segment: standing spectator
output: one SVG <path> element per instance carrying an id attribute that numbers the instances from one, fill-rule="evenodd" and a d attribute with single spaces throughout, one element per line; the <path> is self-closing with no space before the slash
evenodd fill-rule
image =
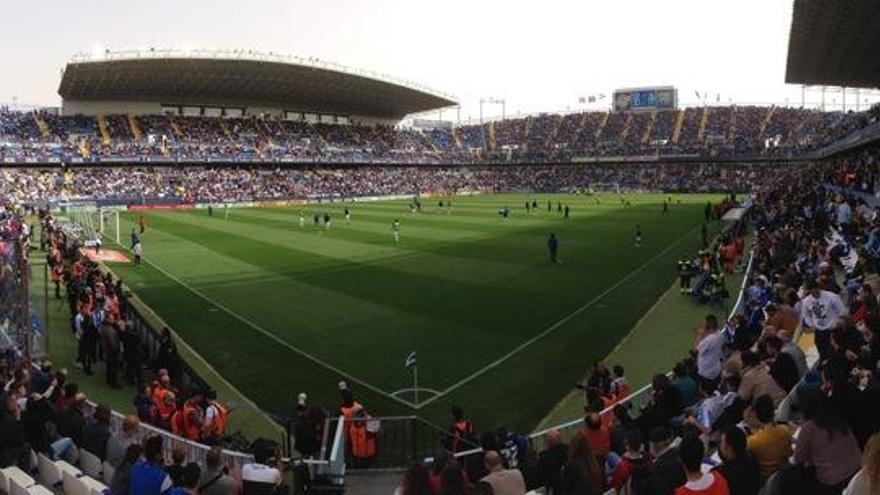
<path id="1" fill-rule="evenodd" d="M 675 495 L 726 495 L 730 493 L 726 478 L 716 469 L 703 474 L 701 469 L 704 453 L 704 446 L 702 440 L 694 436 L 684 436 L 679 451 L 679 459 L 685 470 L 687 481 L 676 489 Z"/>
<path id="2" fill-rule="evenodd" d="M 127 447 L 119 464 L 115 466 L 110 485 L 110 492 L 114 495 L 128 495 L 130 492 L 131 478 L 131 471 L 132 467 L 140 458 L 142 451 L 141 445 L 134 443 Z"/>
<path id="3" fill-rule="evenodd" d="M 148 384 L 143 384 L 140 386 L 139 393 L 133 398 L 133 404 L 137 412 L 137 417 L 143 422 L 148 423 L 152 421 L 156 414 L 156 406 L 152 397 L 152 390 Z"/>
<path id="4" fill-rule="evenodd" d="M 172 480 L 163 469 L 163 440 L 161 436 L 155 435 L 148 438 L 144 444 L 144 459 L 136 463 L 131 467 L 130 476 L 130 487 L 129 494 L 134 495 L 160 495 L 168 491 L 172 486 Z"/>
<path id="5" fill-rule="evenodd" d="M 598 495 L 604 492 L 604 475 L 595 455 L 591 450 L 588 443 L 582 434 L 576 434 L 573 439 L 569 448 L 569 454 L 559 486 L 559 493 L 565 495 Z"/>
<path id="6" fill-rule="evenodd" d="M 829 291 L 820 289 L 818 282 L 814 279 L 809 279 L 806 284 L 807 295 L 802 302 L 802 320 L 806 331 L 814 332 L 816 347 L 819 353 L 821 363 L 830 356 L 832 351 L 831 346 L 831 331 L 839 326 L 841 322 L 841 318 L 847 315 L 847 310 L 839 295 Z"/>
<path id="7" fill-rule="evenodd" d="M 403 482 L 394 490 L 394 495 L 432 495 L 434 493 L 429 480 L 429 470 L 420 462 L 412 462 L 404 474 Z"/>
<path id="8" fill-rule="evenodd" d="M 752 405 L 747 411 L 747 422 L 754 424 L 752 435 L 747 438 L 747 449 L 755 458 L 759 465 L 762 481 L 766 482 L 771 475 L 787 463 L 792 454 L 792 433 L 790 428 L 783 424 L 776 424 L 774 420 L 775 410 L 772 399 L 769 395 L 763 395 L 756 398 Z"/>
<path id="9" fill-rule="evenodd" d="M 138 444 L 137 431 L 140 422 L 136 416 L 130 415 L 123 418 L 121 429 L 118 433 L 112 435 L 108 438 L 106 448 L 106 459 L 113 467 L 118 468 L 123 461 L 130 446 Z"/>
<path id="10" fill-rule="evenodd" d="M 701 380 L 705 380 L 713 383 L 718 384 L 722 370 L 723 351 L 725 343 L 725 338 L 722 333 L 718 331 L 718 322 L 716 317 L 710 314 L 706 316 L 704 326 L 698 333 L 697 340 L 695 346 L 697 354 L 697 371 Z"/>
<path id="11" fill-rule="evenodd" d="M 555 429 L 551 429 L 546 432 L 545 437 L 547 448 L 539 454 L 536 468 L 534 472 L 534 488 L 541 487 L 546 487 L 551 493 L 555 492 L 561 480 L 562 471 L 567 461 L 567 455 L 568 445 L 562 442 L 562 438 L 560 432 Z"/>
<path id="12" fill-rule="evenodd" d="M 102 403 L 98 405 L 92 417 L 92 421 L 86 426 L 83 432 L 83 443 L 81 447 L 98 457 L 103 461 L 107 458 L 107 444 L 111 435 L 110 428 L 111 411 L 108 405 Z"/>
<path id="13" fill-rule="evenodd" d="M 118 329 L 121 335 L 121 343 L 123 351 L 123 358 L 125 362 L 125 372 L 127 381 L 131 385 L 143 383 L 142 369 L 143 361 L 143 345 L 140 337 L 131 324 L 126 322 L 123 318 L 117 321 Z"/>
<path id="14" fill-rule="evenodd" d="M 482 478 L 481 481 L 486 483 L 492 487 L 492 493 L 495 495 L 521 495 L 525 493 L 526 489 L 524 479 L 522 473 L 517 469 L 505 469 L 503 463 L 501 456 L 495 450 L 485 453 L 484 461 L 489 474 Z"/>
<path id="15" fill-rule="evenodd" d="M 105 363 L 105 382 L 112 388 L 119 388 L 118 379 L 118 364 L 120 352 L 120 341 L 117 329 L 117 323 L 112 315 L 108 315 L 106 319 L 102 322 L 100 329 L 100 334 L 101 346 L 103 350 Z"/>
<path id="16" fill-rule="evenodd" d="M 736 426 L 731 426 L 722 431 L 719 453 L 723 463 L 714 470 L 721 473 L 728 484 L 730 495 L 756 495 L 761 487 L 761 480 L 758 466 L 754 458 L 748 453 L 746 435 L 742 429 Z"/>
<path id="17" fill-rule="evenodd" d="M 222 441 L 226 434 L 226 429 L 228 412 L 224 406 L 217 400 L 217 394 L 215 390 L 208 390 L 205 395 L 206 403 L 206 407 L 204 411 L 204 416 L 202 436 L 202 441 L 207 444 L 212 445 L 219 445 Z"/>
<path id="18" fill-rule="evenodd" d="M 228 468 L 222 465 L 222 449 L 218 447 L 214 447 L 206 454 L 206 469 L 202 474 L 198 486 L 199 495 L 238 495 L 240 487 L 238 483 L 233 477 L 229 475 Z"/>
<path id="19" fill-rule="evenodd" d="M 698 390 L 696 382 L 691 376 L 687 369 L 686 362 L 678 362 L 673 369 L 673 387 L 679 390 L 682 400 L 683 407 L 691 407 L 698 399 Z"/>
<path id="20" fill-rule="evenodd" d="M 604 424 L 598 412 L 590 412 L 585 416 L 584 423 L 584 427 L 581 432 L 593 452 L 602 463 L 611 450 L 611 434 L 608 426 Z"/>

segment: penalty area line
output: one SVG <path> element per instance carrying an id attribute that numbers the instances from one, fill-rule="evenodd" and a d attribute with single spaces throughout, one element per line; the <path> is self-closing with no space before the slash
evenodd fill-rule
<path id="1" fill-rule="evenodd" d="M 444 389 L 441 393 L 423 401 L 413 407 L 420 409 L 460 388 L 500 365 L 555 331 L 575 317 L 591 307 L 631 279 L 658 259 L 662 257 L 689 237 L 691 233 L 697 230 L 697 225 L 675 241 L 611 286 L 544 330 L 523 342 L 505 354 L 454 384 Z"/>

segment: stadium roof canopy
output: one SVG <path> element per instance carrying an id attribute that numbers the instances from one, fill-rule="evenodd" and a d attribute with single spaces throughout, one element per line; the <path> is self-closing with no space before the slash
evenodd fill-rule
<path id="1" fill-rule="evenodd" d="M 794 0 L 785 83 L 872 88 L 880 86 L 880 2 L 873 0 L 828 1 L 824 0 Z"/>
<path id="2" fill-rule="evenodd" d="M 58 92 L 65 101 L 147 101 L 165 104 L 185 105 L 190 104 L 232 107 L 260 107 L 344 115 L 352 115 L 388 119 L 399 119 L 409 114 L 456 105 L 453 97 L 414 83 L 367 71 L 347 67 L 320 60 L 239 50 L 218 51 L 196 50 L 149 50 L 77 54 L 65 67 Z"/>

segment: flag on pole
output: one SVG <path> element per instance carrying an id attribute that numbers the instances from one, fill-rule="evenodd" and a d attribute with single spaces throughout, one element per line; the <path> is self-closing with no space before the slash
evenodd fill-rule
<path id="1" fill-rule="evenodd" d="M 409 370 L 413 369 L 417 364 L 416 352 L 412 351 L 406 358 L 405 363 L 405 368 Z"/>

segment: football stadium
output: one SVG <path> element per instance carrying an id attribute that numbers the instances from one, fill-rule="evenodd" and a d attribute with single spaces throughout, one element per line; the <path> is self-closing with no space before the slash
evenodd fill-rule
<path id="1" fill-rule="evenodd" d="M 877 494 L 880 481 L 880 5 L 869 1 L 786 0 L 773 8 L 757 2 L 659 13 L 656 23 L 636 19 L 626 35 L 602 25 L 578 38 L 562 29 L 586 11 L 575 5 L 477 5 L 455 34 L 431 35 L 414 25 L 444 24 L 452 14 L 381 0 L 369 7 L 346 1 L 313 7 L 266 0 L 258 10 L 214 9 L 162 1 L 166 8 L 109 6 L 93 15 L 89 34 L 62 26 L 21 44 L 22 26 L 6 26 L 1 51 L 13 67 L 0 80 L 11 101 L 0 106 L 0 494 L 333 494 L 468 495 Z M 71 6 L 7 6 L 0 13 L 24 21 L 87 20 Z M 354 66 L 276 51 L 297 45 L 361 62 Z M 675 60 L 645 59 L 645 45 L 679 50 L 682 39 L 693 53 Z M 636 0 L 595 6 L 595 19 L 650 7 Z M 564 63 L 604 36 L 610 42 L 580 64 Z M 722 17 L 755 23 L 751 35 L 728 26 L 711 27 Z M 192 39 L 260 48 L 194 48 Z M 179 8 L 183 27 L 171 29 L 161 12 Z M 512 18 L 528 24 L 528 37 L 509 30 Z M 486 26 L 483 14 L 499 15 L 499 26 Z M 682 21 L 674 33 L 660 20 Z"/>

